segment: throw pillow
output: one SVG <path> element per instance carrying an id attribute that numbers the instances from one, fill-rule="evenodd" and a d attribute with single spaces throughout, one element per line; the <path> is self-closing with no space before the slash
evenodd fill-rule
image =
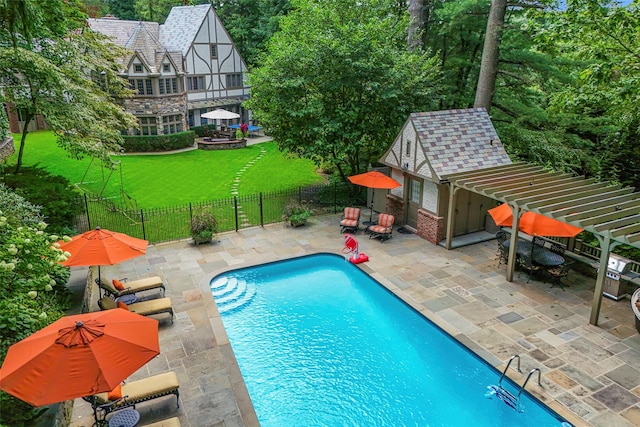
<path id="1" fill-rule="evenodd" d="M 112 391 L 108 392 L 108 393 L 107 397 L 109 401 L 114 401 L 121 398 L 122 397 L 121 384 L 117 385 Z"/>
<path id="2" fill-rule="evenodd" d="M 117 307 L 120 308 L 127 310 L 128 310 L 128 308 L 127 304 L 121 301 L 118 301 L 117 303 Z"/>
<path id="3" fill-rule="evenodd" d="M 113 281 L 112 282 L 114 287 L 118 290 L 125 290 L 125 288 L 121 281 L 117 279 L 113 279 Z"/>

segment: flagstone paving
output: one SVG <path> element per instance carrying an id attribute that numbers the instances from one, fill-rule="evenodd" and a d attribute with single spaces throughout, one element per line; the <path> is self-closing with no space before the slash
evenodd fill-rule
<path id="1" fill-rule="evenodd" d="M 361 250 L 371 258 L 361 268 L 500 370 L 511 356 L 519 353 L 525 374 L 537 366 L 542 372 L 542 388 L 529 381 L 527 389 L 577 425 L 607 427 L 640 425 L 640 335 L 636 330 L 628 298 L 618 302 L 603 298 L 599 327 L 588 324 L 595 280 L 572 271 L 567 279 L 566 290 L 533 280 L 528 282 L 524 273 L 512 282 L 505 281 L 505 265 L 498 267 L 495 240 L 447 251 L 414 235 L 394 233 L 393 238 L 383 243 L 369 239 L 362 232 L 357 235 Z M 209 284 L 211 277 L 230 269 L 320 252 L 341 253 L 343 245 L 338 216 L 313 217 L 306 227 L 292 228 L 280 224 L 221 234 L 215 244 L 195 246 L 188 240 L 150 246 L 146 255 L 102 270 L 102 276 L 133 279 L 154 275 L 162 275 L 176 312 L 174 324 L 158 315 L 161 354 L 133 375 L 133 380 L 173 369 L 180 379 L 180 408 L 176 408 L 175 399 L 166 397 L 137 405 L 143 425 L 176 415 L 185 427 L 208 426 L 253 426 L 258 424 L 210 292 Z M 71 427 L 89 426 L 94 422 L 90 405 L 78 398 L 74 405 Z M 509 375 L 520 385 L 523 381 L 522 375 L 511 369 Z M 94 295 L 91 309 L 97 309 Z M 156 296 L 150 291 L 143 298 Z"/>

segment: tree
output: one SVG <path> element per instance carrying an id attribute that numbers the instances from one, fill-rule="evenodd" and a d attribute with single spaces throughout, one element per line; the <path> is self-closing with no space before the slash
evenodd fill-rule
<path id="1" fill-rule="evenodd" d="M 480 72 L 474 105 L 473 107 L 484 108 L 489 112 L 491 104 L 495 89 L 495 85 L 498 69 L 499 51 L 502 35 L 507 4 L 507 0 L 492 0 L 489 15 L 482 54 L 482 58 Z"/>
<path id="2" fill-rule="evenodd" d="M 314 160 L 319 164 L 326 162 L 336 168 L 342 178 L 360 171 L 379 157 L 396 135 L 399 128 L 411 112 L 431 110 L 437 101 L 437 73 L 434 61 L 421 52 L 406 50 L 408 19 L 406 12 L 400 19 L 389 12 L 394 2 L 386 0 L 335 0 L 323 2 L 297 0 L 293 2 L 294 10 L 281 20 L 281 31 L 275 34 L 268 44 L 267 54 L 262 57 L 262 65 L 249 73 L 253 96 L 246 104 L 276 140 L 280 149 Z"/>
<path id="3" fill-rule="evenodd" d="M 128 96 L 127 82 L 118 76 L 117 60 L 122 53 L 121 49 L 107 42 L 104 37 L 88 29 L 78 3 L 50 0 L 42 3 L 31 1 L 25 2 L 28 12 L 12 26 L 19 32 L 11 34 L 6 26 L 0 31 L 0 70 L 0 77 L 3 82 L 1 96 L 2 100 L 21 112 L 25 120 L 15 171 L 20 171 L 29 122 L 40 114 L 57 135 L 59 144 L 75 158 L 86 156 L 96 157 L 110 165 L 109 153 L 119 150 L 121 139 L 120 130 L 135 126 L 135 118 L 114 102 L 115 98 Z M 32 16 L 41 14 L 59 18 L 24 22 Z M 5 17 L 9 12 L 9 8 L 0 9 L 0 16 Z"/>
<path id="4" fill-rule="evenodd" d="M 137 20 L 141 18 L 136 12 L 133 0 L 105 0 L 108 4 L 110 13 L 114 16 L 120 19 L 125 20 Z"/>

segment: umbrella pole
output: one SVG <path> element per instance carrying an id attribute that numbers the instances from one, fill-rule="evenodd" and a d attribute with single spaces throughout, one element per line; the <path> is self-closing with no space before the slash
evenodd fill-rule
<path id="1" fill-rule="evenodd" d="M 372 224 L 372 216 L 373 208 L 374 204 L 375 190 L 376 189 L 372 188 L 372 197 L 370 207 L 370 216 L 369 223 Z"/>
<path id="2" fill-rule="evenodd" d="M 99 265 L 98 267 L 98 280 L 99 294 L 99 298 L 102 298 L 101 291 L 102 287 L 101 286 L 101 270 Z"/>

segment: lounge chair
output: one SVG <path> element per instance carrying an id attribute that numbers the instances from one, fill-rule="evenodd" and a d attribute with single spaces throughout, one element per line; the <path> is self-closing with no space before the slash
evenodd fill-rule
<path id="1" fill-rule="evenodd" d="M 359 227 L 359 222 L 361 211 L 362 210 L 358 208 L 346 207 L 341 221 L 340 220 L 341 233 L 348 231 L 352 231 L 357 234 Z"/>
<path id="2" fill-rule="evenodd" d="M 394 215 L 386 214 L 380 214 L 378 218 L 377 223 L 368 227 L 368 231 L 371 233 L 369 238 L 379 238 L 383 241 L 390 239 L 392 236 L 392 230 L 395 219 Z"/>
<path id="3" fill-rule="evenodd" d="M 117 289 L 115 283 L 118 279 L 110 281 L 103 278 L 101 279 L 96 279 L 96 283 L 100 288 L 104 290 L 106 295 L 109 295 L 115 298 L 148 290 L 160 288 L 162 291 L 163 297 L 165 292 L 165 286 L 159 276 L 154 276 L 137 280 L 129 281 L 122 279 L 120 281 L 124 289 Z"/>
<path id="4" fill-rule="evenodd" d="M 157 299 L 147 300 L 130 304 L 126 304 L 121 308 L 125 308 L 132 312 L 145 316 L 166 313 L 170 314 L 172 324 L 174 314 L 171 299 L 167 297 Z M 106 296 L 101 298 L 98 302 L 99 307 L 103 310 L 115 309 L 123 305 L 123 303 L 118 303 L 111 298 Z"/>
<path id="5" fill-rule="evenodd" d="M 120 393 L 121 397 L 112 400 L 108 398 L 109 393 L 102 393 L 95 395 L 82 398 L 92 404 L 95 413 L 102 411 L 102 420 L 111 412 L 129 407 L 135 407 L 136 404 L 157 398 L 174 394 L 176 397 L 177 406 L 179 407 L 179 384 L 177 376 L 175 372 L 172 371 L 156 375 L 142 379 L 129 382 L 122 384 Z"/>
<path id="6" fill-rule="evenodd" d="M 181 425 L 178 417 L 173 417 L 168 419 L 155 422 L 151 424 L 147 424 L 143 427 L 181 427 Z"/>

